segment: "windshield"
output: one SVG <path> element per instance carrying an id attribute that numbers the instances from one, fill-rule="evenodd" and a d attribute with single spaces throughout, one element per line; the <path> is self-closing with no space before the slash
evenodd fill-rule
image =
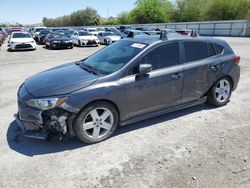
<path id="1" fill-rule="evenodd" d="M 35 32 L 39 32 L 45 29 L 43 28 L 37 28 L 36 27 Z"/>
<path id="2" fill-rule="evenodd" d="M 50 31 L 48 30 L 43 30 L 39 33 L 42 35 L 46 35 L 50 33 Z"/>
<path id="3" fill-rule="evenodd" d="M 12 39 L 13 38 L 31 38 L 30 34 L 26 33 L 13 33 Z"/>
<path id="4" fill-rule="evenodd" d="M 63 38 L 67 36 L 63 33 L 53 33 L 52 35 L 51 33 L 51 38 Z"/>
<path id="5" fill-rule="evenodd" d="M 111 32 L 107 32 L 102 34 L 105 36 L 114 36 L 115 34 Z"/>
<path id="6" fill-rule="evenodd" d="M 73 35 L 74 31 L 72 30 L 67 30 L 63 32 L 68 36 Z"/>
<path id="7" fill-rule="evenodd" d="M 110 74 L 119 70 L 120 69 L 134 57 L 142 51 L 147 45 L 148 44 L 141 43 L 137 43 L 133 41 L 121 40 L 99 51 L 85 60 L 81 65 L 84 66 L 84 65 L 90 67 L 103 74 Z"/>
<path id="8" fill-rule="evenodd" d="M 91 36 L 93 35 L 87 32 L 79 32 L 79 36 Z"/>
<path id="9" fill-rule="evenodd" d="M 89 29 L 89 32 L 96 32 L 98 30 L 94 29 Z"/>

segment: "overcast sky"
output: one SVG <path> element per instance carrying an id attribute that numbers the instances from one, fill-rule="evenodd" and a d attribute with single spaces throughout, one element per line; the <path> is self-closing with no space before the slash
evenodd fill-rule
<path id="1" fill-rule="evenodd" d="M 109 16 L 115 16 L 122 11 L 128 11 L 132 9 L 135 5 L 136 0 L 121 0 L 123 1 L 117 0 L 0 0 L 0 23 L 5 23 L 6 21 L 10 22 L 14 21 L 22 24 L 26 24 L 41 23 L 43 17 L 55 18 L 56 17 L 66 15 L 78 10 L 83 9 L 87 7 L 91 7 L 97 10 L 100 16 L 107 17 L 109 11 Z"/>

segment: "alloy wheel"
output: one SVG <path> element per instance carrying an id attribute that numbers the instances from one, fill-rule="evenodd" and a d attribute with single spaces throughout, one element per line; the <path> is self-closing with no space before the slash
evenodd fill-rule
<path id="1" fill-rule="evenodd" d="M 111 129 L 114 123 L 114 117 L 112 113 L 109 109 L 101 107 L 100 108 L 96 108 L 90 111 L 85 117 L 83 123 L 83 129 L 86 135 L 91 138 L 100 138 L 105 136 Z"/>
<path id="2" fill-rule="evenodd" d="M 230 95 L 230 90 L 231 90 L 229 81 L 225 79 L 223 79 L 219 81 L 216 86 L 215 91 L 215 97 L 218 102 L 222 103 L 226 101 Z"/>

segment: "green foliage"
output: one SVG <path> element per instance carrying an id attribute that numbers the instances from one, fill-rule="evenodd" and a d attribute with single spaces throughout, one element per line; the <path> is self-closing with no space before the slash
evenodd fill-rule
<path id="1" fill-rule="evenodd" d="M 173 5 L 167 0 L 137 0 L 136 5 L 137 5 L 129 14 L 129 21 L 133 23 L 154 23 L 167 22 L 171 21 L 171 19 L 173 12 Z"/>
<path id="2" fill-rule="evenodd" d="M 177 6 L 175 10 L 174 16 L 174 20 L 178 22 L 194 21 L 198 21 L 203 19 L 201 17 L 202 13 L 202 7 L 203 7 L 205 2 L 202 0 L 177 0 Z"/>
<path id="3" fill-rule="evenodd" d="M 83 25 L 87 26 L 96 25 L 100 25 L 101 18 L 100 17 L 95 9 L 88 7 L 85 9 L 81 10 L 71 13 L 73 14 L 67 15 L 53 19 L 47 18 L 43 18 L 43 22 L 45 26 L 51 27 L 56 26 L 83 26 Z"/>
<path id="4" fill-rule="evenodd" d="M 173 17 L 175 21 L 197 21 L 212 20 L 210 21 L 217 20 L 226 20 L 245 19 L 249 19 L 250 17 L 250 0 L 177 0 L 177 5 L 175 9 L 174 17 Z"/>
<path id="5" fill-rule="evenodd" d="M 132 24 L 131 23 L 139 24 L 148 23 L 173 22 L 178 22 L 199 21 L 208 20 L 212 21 L 217 20 L 225 20 L 246 19 L 250 19 L 250 0 L 176 0 L 176 4 L 175 6 L 168 0 L 137 0 L 135 8 L 129 12 L 121 12 L 116 18 L 112 17 L 108 19 L 101 18 L 95 9 L 89 7 L 85 9 L 74 12 L 72 14 L 60 17 L 53 19 L 44 17 L 43 22 L 45 26 L 78 26 L 103 25 Z"/>
<path id="6" fill-rule="evenodd" d="M 249 19 L 250 17 L 250 0 L 210 0 L 207 4 L 207 8 L 204 12 L 204 19 L 207 20 L 226 20 L 245 19 Z"/>
<path id="7" fill-rule="evenodd" d="M 129 23 L 129 12 L 120 12 L 122 13 L 118 14 L 117 19 L 118 23 L 121 24 L 125 24 Z"/>

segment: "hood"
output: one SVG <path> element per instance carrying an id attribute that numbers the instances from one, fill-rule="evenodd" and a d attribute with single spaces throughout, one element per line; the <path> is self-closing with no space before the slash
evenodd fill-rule
<path id="1" fill-rule="evenodd" d="M 69 63 L 71 64 L 67 64 L 56 67 L 43 72 L 37 74 L 27 79 L 24 84 L 29 93 L 33 95 L 35 97 L 45 97 L 68 94 L 73 91 L 89 86 L 95 82 L 99 76 L 100 75 L 95 75 L 84 70 L 74 63 Z"/>
<path id="2" fill-rule="evenodd" d="M 106 38 L 108 38 L 112 40 L 120 40 L 122 38 L 119 36 L 114 36 L 110 35 L 112 36 L 106 36 Z"/>
<path id="3" fill-rule="evenodd" d="M 13 38 L 12 37 L 11 42 L 22 43 L 27 42 L 27 43 L 35 41 L 31 38 Z"/>
<path id="4" fill-rule="evenodd" d="M 95 36 L 79 36 L 78 38 L 82 40 L 94 40 L 99 39 Z"/>

